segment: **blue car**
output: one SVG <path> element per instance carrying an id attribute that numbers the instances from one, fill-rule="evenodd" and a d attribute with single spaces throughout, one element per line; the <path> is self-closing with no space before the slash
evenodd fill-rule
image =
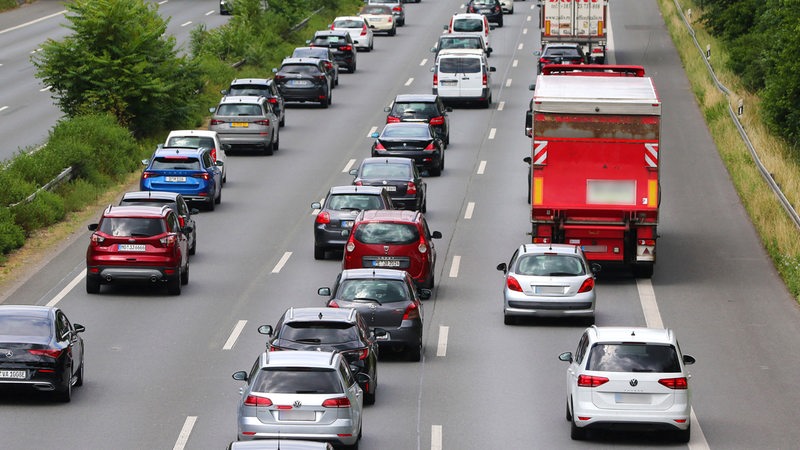
<path id="1" fill-rule="evenodd" d="M 158 148 L 151 159 L 141 161 L 148 167 L 143 171 L 140 181 L 140 190 L 147 191 L 164 191 L 180 193 L 188 203 L 201 204 L 210 211 L 215 210 L 215 205 L 221 203 L 222 177 L 221 162 L 215 163 L 208 148 L 193 149 L 187 148 Z"/>

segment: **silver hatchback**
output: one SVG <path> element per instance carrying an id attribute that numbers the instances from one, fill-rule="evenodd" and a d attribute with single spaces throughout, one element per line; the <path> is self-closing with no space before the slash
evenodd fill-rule
<path id="1" fill-rule="evenodd" d="M 272 155 L 274 150 L 278 150 L 279 144 L 278 118 L 274 113 L 271 105 L 266 97 L 254 96 L 224 96 L 217 107 L 209 109 L 212 114 L 209 130 L 216 131 L 221 143 L 230 145 L 231 149 L 248 148 L 255 148 L 267 155 Z"/>
<path id="2" fill-rule="evenodd" d="M 275 351 L 261 353 L 250 372 L 241 371 L 233 374 L 233 379 L 248 383 L 241 391 L 241 399 L 238 411 L 238 440 L 269 439 L 303 439 L 329 442 L 357 449 L 362 426 L 363 393 L 358 381 L 369 382 L 369 375 L 360 373 L 354 376 L 341 353 L 334 352 L 311 351 Z"/>
<path id="3" fill-rule="evenodd" d="M 600 270 L 599 264 L 589 264 L 579 246 L 563 244 L 523 244 L 514 253 L 509 263 L 500 263 L 496 269 L 505 273 L 505 281 L 503 290 L 504 302 L 504 321 L 506 325 L 514 324 L 519 316 L 567 317 L 584 317 L 593 323 L 594 319 L 596 297 L 595 290 L 595 273 Z"/>

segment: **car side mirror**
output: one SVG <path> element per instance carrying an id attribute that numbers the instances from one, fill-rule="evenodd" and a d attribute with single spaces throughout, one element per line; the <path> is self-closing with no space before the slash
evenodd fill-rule
<path id="1" fill-rule="evenodd" d="M 437 49 L 436 47 L 431 47 L 430 52 L 435 53 L 436 53 Z"/>
<path id="2" fill-rule="evenodd" d="M 431 238 L 434 239 L 441 239 L 442 237 L 442 233 L 439 231 L 433 231 L 431 234 Z"/>
<path id="3" fill-rule="evenodd" d="M 383 337 L 388 335 L 387 331 L 385 329 L 381 328 L 374 328 L 373 330 L 373 334 L 377 337 Z"/>
<path id="4" fill-rule="evenodd" d="M 92 223 L 87 226 L 88 230 L 92 231 L 96 231 L 98 228 L 98 223 Z"/>
<path id="5" fill-rule="evenodd" d="M 313 41 L 310 40 L 306 40 L 306 44 L 309 44 Z"/>
<path id="6" fill-rule="evenodd" d="M 453 111 L 452 107 L 449 107 L 449 106 L 445 108 L 445 112 L 451 112 Z"/>
<path id="7" fill-rule="evenodd" d="M 525 134 L 528 138 L 532 136 L 532 112 L 533 111 L 530 110 L 526 111 L 525 122 Z"/>
<path id="8" fill-rule="evenodd" d="M 529 156 L 523 158 L 523 162 L 524 162 L 530 165 L 532 161 L 532 158 Z"/>
<path id="9" fill-rule="evenodd" d="M 418 295 L 421 300 L 426 300 L 430 299 L 432 295 L 432 291 L 430 289 L 424 288 L 419 288 L 417 291 Z"/>
<path id="10" fill-rule="evenodd" d="M 258 332 L 263 335 L 266 335 L 271 337 L 273 334 L 273 329 L 271 325 L 262 325 L 258 327 Z"/>
<path id="11" fill-rule="evenodd" d="M 149 164 L 149 160 L 148 159 L 144 159 L 142 160 L 141 161 L 142 165 L 147 166 Z"/>
<path id="12" fill-rule="evenodd" d="M 685 365 L 691 365 L 695 363 L 696 361 L 697 360 L 693 357 L 689 355 L 683 355 L 683 361 Z"/>
<path id="13" fill-rule="evenodd" d="M 243 371 L 238 371 L 231 375 L 233 379 L 239 381 L 244 381 L 244 382 L 248 381 L 248 377 L 247 372 Z"/>
<path id="14" fill-rule="evenodd" d="M 86 330 L 85 326 L 81 325 L 81 324 L 76 323 L 74 324 L 73 325 L 73 329 L 75 333 L 80 333 L 85 331 Z"/>
<path id="15" fill-rule="evenodd" d="M 278 71 L 278 69 L 276 68 L 272 68 L 272 73 L 277 73 Z"/>
<path id="16" fill-rule="evenodd" d="M 384 107 L 384 112 L 391 112 L 391 107 Z"/>
<path id="17" fill-rule="evenodd" d="M 597 273 L 601 272 L 602 268 L 602 266 L 598 263 L 592 263 L 591 265 L 591 269 L 593 273 L 597 274 Z"/>
<path id="18" fill-rule="evenodd" d="M 322 287 L 318 289 L 317 293 L 321 296 L 329 296 L 331 295 L 331 291 L 330 287 Z"/>
<path id="19" fill-rule="evenodd" d="M 378 132 L 374 132 L 370 134 L 370 137 L 373 138 L 377 138 L 379 137 L 379 133 Z"/>
<path id="20" fill-rule="evenodd" d="M 528 88 L 530 91 L 534 91 L 536 86 L 535 83 L 530 83 L 532 84 L 529 84 Z"/>
<path id="21" fill-rule="evenodd" d="M 490 66 L 489 69 L 490 72 L 496 72 L 496 67 L 492 66 Z"/>
<path id="22" fill-rule="evenodd" d="M 448 30 L 449 29 L 449 25 L 444 25 L 443 28 L 444 30 Z"/>
<path id="23" fill-rule="evenodd" d="M 534 56 L 541 56 L 542 52 L 539 50 L 535 50 L 532 52 Z"/>
<path id="24" fill-rule="evenodd" d="M 561 353 L 558 357 L 558 359 L 562 361 L 571 363 L 573 361 L 572 354 L 571 352 L 563 352 L 565 353 Z"/>
<path id="25" fill-rule="evenodd" d="M 488 52 L 486 53 L 492 53 L 493 51 L 492 47 L 487 47 L 486 51 Z"/>
<path id="26" fill-rule="evenodd" d="M 209 112 L 213 114 L 216 110 L 216 107 L 211 107 L 210 109 L 209 107 Z"/>
<path id="27" fill-rule="evenodd" d="M 223 95 L 223 96 L 228 95 L 228 90 L 224 89 L 219 92 Z"/>
<path id="28" fill-rule="evenodd" d="M 501 263 L 497 265 L 496 268 L 498 271 L 502 271 L 505 274 L 507 271 L 507 264 L 505 263 Z"/>
<path id="29" fill-rule="evenodd" d="M 219 167 L 223 167 L 224 166 L 224 162 L 220 160 L 216 160 L 218 161 L 215 161 L 215 165 Z"/>
<path id="30" fill-rule="evenodd" d="M 353 176 L 356 176 L 358 172 L 358 169 L 350 169 L 350 171 L 348 173 Z"/>

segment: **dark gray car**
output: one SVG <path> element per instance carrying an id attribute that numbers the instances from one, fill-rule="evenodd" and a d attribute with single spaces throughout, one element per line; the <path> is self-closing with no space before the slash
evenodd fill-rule
<path id="1" fill-rule="evenodd" d="M 349 173 L 354 176 L 353 184 L 357 186 L 382 186 L 388 191 L 395 209 L 404 209 L 426 213 L 427 185 L 421 176 L 413 160 L 408 158 L 398 157 L 372 157 L 363 159 L 358 169 L 351 169 Z"/>
<path id="2" fill-rule="evenodd" d="M 166 205 L 177 213 L 181 228 L 188 226 L 191 227 L 191 231 L 187 235 L 189 242 L 189 254 L 192 255 L 196 253 L 197 239 L 197 227 L 192 215 L 199 213 L 197 208 L 189 208 L 183 196 L 179 193 L 163 191 L 131 191 L 124 194 L 119 204 L 121 206 L 138 205 L 159 206 Z"/>

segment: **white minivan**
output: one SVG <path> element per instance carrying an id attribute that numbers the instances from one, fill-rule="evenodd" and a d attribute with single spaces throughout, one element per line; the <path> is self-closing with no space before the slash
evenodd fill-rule
<path id="1" fill-rule="evenodd" d="M 495 67 L 488 66 L 486 56 L 480 51 L 470 53 L 460 52 L 451 52 L 444 49 L 439 55 L 433 68 L 433 94 L 438 95 L 445 102 L 477 102 L 487 109 L 492 103 L 491 73 L 496 71 Z"/>

